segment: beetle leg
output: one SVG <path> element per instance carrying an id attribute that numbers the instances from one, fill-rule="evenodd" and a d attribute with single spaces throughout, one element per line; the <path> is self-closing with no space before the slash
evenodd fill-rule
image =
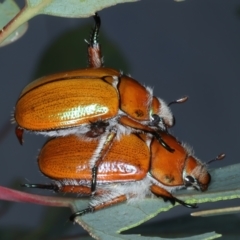
<path id="1" fill-rule="evenodd" d="M 18 139 L 20 144 L 22 145 L 23 143 L 23 137 L 24 129 L 23 129 L 18 126 L 15 128 L 15 133 Z"/>
<path id="2" fill-rule="evenodd" d="M 175 205 L 175 202 L 177 202 L 182 205 L 189 208 L 196 208 L 198 207 L 197 204 L 190 204 L 186 203 L 183 201 L 175 197 L 170 193 L 166 190 L 154 184 L 151 187 L 151 189 L 152 193 L 158 197 L 162 197 L 164 200 L 165 201 L 170 201 L 172 205 Z"/>
<path id="3" fill-rule="evenodd" d="M 21 184 L 22 187 L 33 188 L 37 188 L 44 189 L 53 190 L 57 192 L 58 190 L 59 192 L 59 188 L 57 184 L 30 184 L 26 183 L 28 184 Z"/>
<path id="4" fill-rule="evenodd" d="M 88 44 L 88 60 L 89 68 L 98 68 L 103 67 L 103 62 L 100 45 L 98 39 L 99 35 L 99 31 L 101 23 L 101 20 L 98 14 L 96 12 L 94 16 L 95 26 L 90 37 L 90 41 Z"/>
<path id="5" fill-rule="evenodd" d="M 174 152 L 175 150 L 170 147 L 161 137 L 160 132 L 159 130 L 154 130 L 147 126 L 137 122 L 131 119 L 126 116 L 122 116 L 119 120 L 119 123 L 126 126 L 142 131 L 146 133 L 149 133 L 153 135 L 158 141 L 162 146 L 170 152 Z"/>
<path id="6" fill-rule="evenodd" d="M 43 189 L 52 190 L 56 192 L 62 192 L 75 193 L 79 194 L 79 193 L 83 196 L 91 196 L 91 190 L 88 186 L 76 185 L 63 185 L 59 184 L 59 185 L 55 183 L 56 184 L 30 184 L 26 183 L 28 184 L 21 184 L 22 187 L 33 188 L 38 188 Z"/>
<path id="7" fill-rule="evenodd" d="M 74 220 L 77 216 L 81 216 L 87 213 L 93 212 L 108 207 L 112 205 L 118 204 L 127 200 L 127 199 L 126 195 L 120 195 L 106 202 L 99 203 L 99 204 L 95 206 L 91 206 L 91 205 L 85 209 L 79 211 L 71 215 L 69 219 L 72 221 L 74 221 Z"/>
<path id="8" fill-rule="evenodd" d="M 170 152 L 174 152 L 175 150 L 170 147 L 162 138 L 159 133 L 160 132 L 151 132 L 151 133 L 158 141 L 164 148 Z"/>
<path id="9" fill-rule="evenodd" d="M 102 146 L 98 156 L 97 157 L 97 158 L 92 165 L 92 175 L 91 190 L 92 194 L 94 194 L 96 189 L 97 177 L 97 173 L 99 165 L 103 160 L 106 154 L 109 150 L 115 137 L 116 137 L 116 131 L 117 130 L 113 129 L 112 130 L 107 136 Z"/>

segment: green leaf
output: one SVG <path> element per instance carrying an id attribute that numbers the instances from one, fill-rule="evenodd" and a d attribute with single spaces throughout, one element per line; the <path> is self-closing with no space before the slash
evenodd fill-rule
<path id="1" fill-rule="evenodd" d="M 0 30 L 2 26 L 2 30 L 0 32 L 0 44 L 11 34 L 16 31 L 23 24 L 35 16 L 41 14 L 45 14 L 63 17 L 72 17 L 70 18 L 79 17 L 77 18 L 84 17 L 88 17 L 94 15 L 94 13 L 103 9 L 107 7 L 113 6 L 119 3 L 131 2 L 135 2 L 137 0 L 97 0 L 99 1 L 93 0 L 67 0 L 69 1 L 63 0 L 26 0 L 26 5 L 20 12 L 19 12 L 18 8 L 16 12 L 16 6 L 12 0 L 6 0 L 0 6 L 0 15 L 6 15 L 5 13 L 6 9 L 11 12 L 11 11 L 15 12 L 8 18 L 8 20 L 4 22 L 0 26 Z M 26 25 L 22 27 L 26 31 Z M 4 5 L 8 6 L 5 10 Z M 18 12 L 20 13 L 16 15 L 17 11 Z M 6 42 L 9 43 L 10 41 Z"/>
<path id="2" fill-rule="evenodd" d="M 97 239 L 149 239 L 149 238 L 136 235 L 119 235 L 119 233 L 123 231 L 139 225 L 144 222 L 152 218 L 161 212 L 166 211 L 173 207 L 170 203 L 166 203 L 159 199 L 146 199 L 141 201 L 137 201 L 133 203 L 122 204 L 108 208 L 92 214 L 88 214 L 81 217 L 77 217 L 76 221 L 85 229 L 90 233 L 90 235 Z M 208 191 L 202 193 L 198 191 L 191 191 L 187 190 L 179 191 L 175 196 L 190 203 L 199 203 L 233 199 L 240 197 L 240 164 L 237 164 L 211 171 L 212 181 Z M 76 200 L 73 204 L 72 208 L 74 212 L 87 207 L 87 201 L 80 200 Z M 221 236 L 214 233 L 206 233 L 206 234 L 188 238 L 180 238 L 183 239 L 212 239 Z M 150 238 L 153 239 L 162 239 L 160 238 Z"/>
<path id="3" fill-rule="evenodd" d="M 0 29 L 1 29 L 12 19 L 18 14 L 20 10 L 19 8 L 13 0 L 6 0 L 2 3 L 0 3 Z M 28 27 L 28 25 L 29 24 L 25 23 L 19 27 L 10 35 L 0 44 L 0 47 L 4 46 L 13 42 L 20 38 L 26 31 Z"/>
<path id="4" fill-rule="evenodd" d="M 48 1 L 47 5 L 43 8 L 39 10 L 38 14 L 45 14 L 64 17 L 88 17 L 94 15 L 94 13 L 103 9 L 107 7 L 113 6 L 120 3 L 130 2 L 134 2 L 138 0 L 102 0 L 98 1 L 94 0 L 67 0 L 69 1 L 63 0 L 27 0 L 27 3 L 29 7 L 36 7 Z"/>

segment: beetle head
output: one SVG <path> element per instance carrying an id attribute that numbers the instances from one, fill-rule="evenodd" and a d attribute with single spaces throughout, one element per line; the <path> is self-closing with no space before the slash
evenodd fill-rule
<path id="1" fill-rule="evenodd" d="M 206 164 L 203 163 L 198 160 L 194 157 L 193 156 L 189 156 L 186 160 L 183 172 L 183 180 L 186 187 L 192 187 L 198 190 L 205 191 L 206 191 L 211 180 L 211 177 L 207 170 L 207 168 Z"/>
<path id="2" fill-rule="evenodd" d="M 150 115 L 151 113 L 150 119 L 151 117 L 151 121 L 150 125 L 153 126 L 157 127 L 164 131 L 166 130 L 166 128 L 172 127 L 174 124 L 174 117 L 170 109 L 166 103 L 161 99 L 159 98 L 153 97 L 151 106 L 151 110 Z"/>

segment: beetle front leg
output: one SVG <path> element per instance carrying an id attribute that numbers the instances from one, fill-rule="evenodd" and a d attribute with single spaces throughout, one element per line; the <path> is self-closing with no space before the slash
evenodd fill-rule
<path id="1" fill-rule="evenodd" d="M 127 199 L 126 195 L 122 195 L 105 202 L 99 203 L 99 204 L 95 206 L 91 206 L 91 205 L 85 209 L 79 211 L 71 215 L 69 219 L 72 221 L 74 221 L 74 220 L 77 216 L 81 216 L 87 213 L 94 212 L 113 205 L 118 204 L 127 200 Z"/>
<path id="2" fill-rule="evenodd" d="M 164 201 L 170 201 L 172 205 L 175 205 L 175 202 L 177 202 L 182 205 L 189 208 L 196 208 L 198 207 L 197 204 L 190 204 L 186 203 L 183 201 L 175 197 L 170 193 L 166 190 L 154 184 L 153 184 L 150 189 L 151 189 L 151 192 L 158 197 L 160 197 L 164 199 Z"/>
<path id="3" fill-rule="evenodd" d="M 91 160 L 90 162 L 90 166 L 92 170 L 92 175 L 91 190 L 92 194 L 94 194 L 96 189 L 97 178 L 97 174 L 98 168 L 100 164 L 103 160 L 105 156 L 111 147 L 113 141 L 116 136 L 116 130 L 114 129 L 112 129 L 112 131 L 103 137 L 100 141 L 97 151 L 99 151 L 97 154 L 97 157 Z M 100 152 L 98 149 L 100 148 Z"/>
<path id="4" fill-rule="evenodd" d="M 135 129 L 139 131 L 139 130 L 146 133 L 152 134 L 158 141 L 162 146 L 170 152 L 174 152 L 175 150 L 170 147 L 161 137 L 159 130 L 155 130 L 145 125 L 142 125 L 142 124 L 131 119 L 126 116 L 122 116 L 119 120 L 119 123 L 125 126 L 127 126 Z"/>

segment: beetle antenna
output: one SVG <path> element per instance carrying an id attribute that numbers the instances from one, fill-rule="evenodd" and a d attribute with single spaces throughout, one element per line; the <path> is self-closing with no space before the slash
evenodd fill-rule
<path id="1" fill-rule="evenodd" d="M 88 43 L 88 63 L 90 68 L 99 68 L 103 66 L 103 60 L 101 52 L 101 49 L 98 38 L 99 38 L 99 32 L 101 24 L 101 20 L 99 15 L 96 12 L 94 16 L 95 25 L 93 29 L 90 37 L 90 41 Z"/>
<path id="2" fill-rule="evenodd" d="M 185 96 L 181 98 L 173 101 L 168 104 L 168 106 L 169 106 L 176 103 L 183 103 L 187 101 L 189 99 L 187 98 L 189 97 Z"/>
<path id="3" fill-rule="evenodd" d="M 226 155 L 223 153 L 220 154 L 213 159 L 207 162 L 206 164 L 209 164 L 216 161 L 224 159 Z"/>

